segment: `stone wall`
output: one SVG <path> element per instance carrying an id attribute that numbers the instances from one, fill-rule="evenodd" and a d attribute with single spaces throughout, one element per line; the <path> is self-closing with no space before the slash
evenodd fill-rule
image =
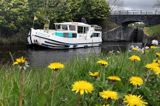
<path id="1" fill-rule="evenodd" d="M 133 42 L 142 42 L 143 38 L 144 35 L 143 30 L 140 29 L 136 29 L 128 27 L 118 27 L 116 28 L 111 30 L 103 33 L 103 41 L 114 41 L 112 42 L 119 41 L 125 41 L 130 42 L 128 41 Z"/>

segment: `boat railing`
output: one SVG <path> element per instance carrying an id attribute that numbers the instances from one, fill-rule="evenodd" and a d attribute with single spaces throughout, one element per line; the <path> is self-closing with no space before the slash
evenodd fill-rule
<path id="1" fill-rule="evenodd" d="M 95 31 L 102 31 L 102 27 L 97 25 L 91 25 L 91 27 L 93 27 Z"/>

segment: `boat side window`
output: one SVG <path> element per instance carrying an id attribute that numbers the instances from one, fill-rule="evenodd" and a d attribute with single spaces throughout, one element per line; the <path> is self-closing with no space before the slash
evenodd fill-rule
<path id="1" fill-rule="evenodd" d="M 94 37 L 99 37 L 100 35 L 100 33 L 92 33 L 91 38 Z"/>
<path id="2" fill-rule="evenodd" d="M 74 31 L 76 30 L 74 29 L 76 29 L 74 25 L 69 25 L 69 30 Z"/>
<path id="3" fill-rule="evenodd" d="M 63 37 L 66 38 L 76 38 L 77 36 L 77 34 L 75 33 L 63 33 Z"/>
<path id="4" fill-rule="evenodd" d="M 68 38 L 68 33 L 63 33 L 63 37 Z"/>
<path id="5" fill-rule="evenodd" d="M 56 30 L 60 30 L 61 29 L 61 25 L 55 25 Z"/>
<path id="6" fill-rule="evenodd" d="M 67 25 L 62 25 L 62 30 L 68 30 L 68 29 Z"/>
<path id="7" fill-rule="evenodd" d="M 88 27 L 84 27 L 84 33 L 87 33 L 89 29 Z"/>
<path id="8" fill-rule="evenodd" d="M 77 38 L 77 33 L 72 33 L 72 37 L 75 38 Z"/>
<path id="9" fill-rule="evenodd" d="M 90 28 L 86 27 L 78 26 L 78 33 L 87 33 L 89 29 Z"/>
<path id="10" fill-rule="evenodd" d="M 78 26 L 78 33 L 83 33 L 83 27 L 82 26 Z"/>

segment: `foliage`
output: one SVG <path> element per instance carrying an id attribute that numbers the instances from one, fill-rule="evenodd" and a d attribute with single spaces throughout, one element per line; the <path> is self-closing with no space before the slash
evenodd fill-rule
<path id="1" fill-rule="evenodd" d="M 26 0 L 0 0 L 0 30 L 1 28 L 0 32 L 4 34 L 11 33 L 15 33 L 24 29 L 25 28 L 25 24 L 27 20 L 28 16 L 27 14 L 28 10 L 28 1 Z"/>
<path id="2" fill-rule="evenodd" d="M 83 0 L 82 5 L 81 3 L 81 7 L 80 14 L 82 18 L 82 16 L 85 17 L 87 20 L 92 21 L 106 19 L 106 16 L 110 15 L 109 14 L 109 6 L 106 2 L 106 0 Z"/>
<path id="3" fill-rule="evenodd" d="M 27 30 L 32 27 L 33 27 L 33 20 L 36 15 L 37 19 L 34 23 L 36 28 L 43 28 L 44 25 L 49 19 L 51 24 L 49 28 L 53 28 L 54 22 L 74 21 L 80 21 L 81 17 L 86 17 L 87 21 L 92 23 L 106 19 L 109 13 L 109 7 L 106 1 L 107 0 L 0 0 L 0 33 L 4 35 L 14 34 L 17 32 L 22 32 L 27 29 Z"/>
<path id="4" fill-rule="evenodd" d="M 71 21 L 80 21 L 81 18 L 84 17 L 89 21 L 87 22 L 96 22 L 97 20 L 100 21 L 105 20 L 109 13 L 109 7 L 106 1 L 104 0 L 88 0 L 90 1 L 84 0 L 53 0 L 49 0 L 49 3 L 45 4 L 45 6 L 42 6 L 38 7 L 36 12 L 35 15 L 37 15 L 40 20 L 43 24 L 45 22 L 46 16 L 48 17 L 51 22 L 52 23 L 56 22 Z M 43 18 L 43 22 L 42 20 Z M 52 28 L 52 25 L 51 26 Z"/>

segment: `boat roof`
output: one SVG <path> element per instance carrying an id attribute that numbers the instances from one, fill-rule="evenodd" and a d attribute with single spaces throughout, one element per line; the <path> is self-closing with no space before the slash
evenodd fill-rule
<path id="1" fill-rule="evenodd" d="M 91 25 L 80 22 L 65 22 L 61 23 L 54 23 L 56 26 L 56 24 L 67 25 L 74 25 L 83 26 L 87 26 L 87 27 L 91 26 Z"/>

